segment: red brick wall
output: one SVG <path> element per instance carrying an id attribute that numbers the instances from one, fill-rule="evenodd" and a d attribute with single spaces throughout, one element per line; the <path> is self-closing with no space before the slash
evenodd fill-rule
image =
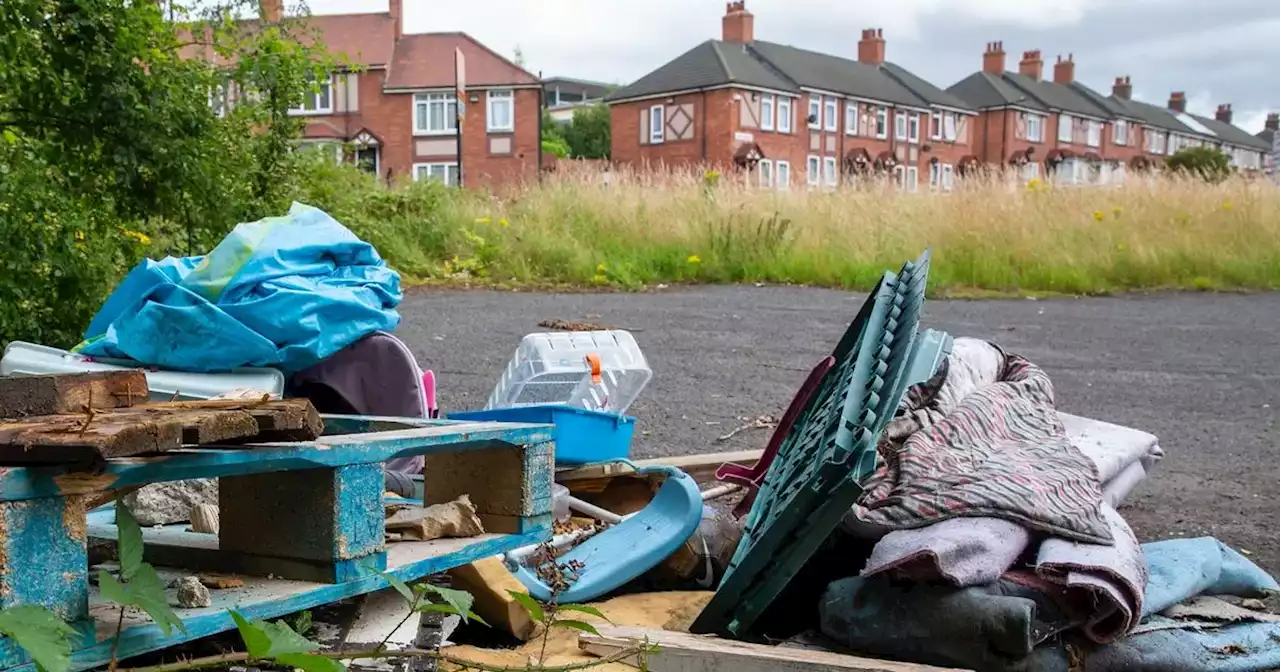
<path id="1" fill-rule="evenodd" d="M 719 104 L 724 102 L 724 90 L 614 104 L 610 107 L 611 121 L 611 158 L 617 164 L 643 168 L 679 167 L 718 161 L 712 152 L 722 148 L 711 141 L 723 139 L 729 121 L 725 115 L 718 114 Z M 670 107 L 691 103 L 693 112 L 693 135 L 691 139 L 677 140 L 667 136 L 661 144 L 641 143 L 641 114 L 648 114 L 648 110 L 656 105 Z"/>
<path id="2" fill-rule="evenodd" d="M 464 185 L 468 187 L 495 187 L 517 183 L 534 176 L 540 142 L 538 127 L 541 110 L 538 89 L 522 89 L 514 91 L 514 133 L 487 133 L 487 105 L 485 91 L 471 92 L 468 97 L 477 96 L 478 102 L 468 102 L 464 119 L 462 146 L 462 164 Z M 492 139 L 510 137 L 510 154 L 494 154 L 490 152 Z"/>

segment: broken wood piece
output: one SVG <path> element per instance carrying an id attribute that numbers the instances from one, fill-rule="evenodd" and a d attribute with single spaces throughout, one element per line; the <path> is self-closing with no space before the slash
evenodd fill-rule
<path id="1" fill-rule="evenodd" d="M 528 589 L 511 573 L 497 556 L 480 559 L 471 564 L 449 570 L 452 588 L 466 591 L 474 597 L 472 610 L 491 626 L 504 630 L 522 641 L 530 641 L 538 628 L 538 624 L 523 606 L 510 595 L 511 591 L 528 595 Z"/>
<path id="2" fill-rule="evenodd" d="M 194 505 L 191 509 L 190 518 L 192 532 L 198 533 L 213 534 L 217 534 L 219 530 L 219 509 L 217 504 L 203 503 Z"/>
<path id="3" fill-rule="evenodd" d="M 946 672 L 960 672 L 953 669 L 908 663 L 870 659 L 831 652 L 778 647 L 655 629 L 598 626 L 599 636 L 581 632 L 579 636 L 579 648 L 592 655 L 603 657 L 614 655 L 644 644 L 657 647 L 656 651 L 645 654 L 647 669 L 652 672 Z M 634 656 L 622 661 L 639 668 L 639 659 Z"/>
<path id="4" fill-rule="evenodd" d="M 206 573 L 198 575 L 199 582 L 210 589 L 228 589 L 244 587 L 244 582 L 240 577 L 227 575 Z"/>
<path id="5" fill-rule="evenodd" d="M 142 370 L 128 370 L 59 374 L 0 376 L 0 417 L 9 418 L 85 413 L 89 410 L 123 408 L 147 401 L 149 392 L 146 376 Z"/>
<path id="6" fill-rule="evenodd" d="M 484 534 L 484 528 L 468 495 L 461 495 L 456 501 L 424 507 L 409 507 L 395 511 L 385 521 L 385 531 L 400 533 L 405 540 L 426 541 L 447 537 L 470 537 Z"/>

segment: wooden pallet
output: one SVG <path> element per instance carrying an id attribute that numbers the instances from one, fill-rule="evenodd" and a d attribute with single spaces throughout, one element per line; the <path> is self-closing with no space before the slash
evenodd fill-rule
<path id="1" fill-rule="evenodd" d="M 177 610 L 187 628 L 167 637 L 144 616 L 126 615 L 119 656 L 125 658 L 235 628 L 226 609 L 235 608 L 248 618 L 271 618 L 386 587 L 387 583 L 370 569 L 385 570 L 407 581 L 543 540 L 550 536 L 554 428 L 543 425 L 325 416 L 325 435 L 312 441 L 261 443 L 236 447 L 184 447 L 158 456 L 108 457 L 97 473 L 77 472 L 74 464 L 0 468 L 0 608 L 24 604 L 41 604 L 75 625 L 81 634 L 72 659 L 75 671 L 107 663 L 118 610 L 100 600 L 96 586 L 90 586 L 87 547 L 90 538 L 114 538 L 114 523 L 86 512 L 86 501 L 103 493 L 152 483 L 200 478 L 220 478 L 220 535 L 193 534 L 182 528 L 146 529 L 144 557 L 168 577 L 205 571 L 244 574 L 244 588 L 215 591 L 213 608 Z M 450 473 L 453 492 L 467 492 L 480 515 L 502 523 L 519 533 L 422 542 L 384 543 L 383 464 L 388 458 L 425 454 L 433 471 Z M 34 669 L 24 653 L 7 639 L 0 642 L 0 669 Z M 436 491 L 425 503 L 435 503 L 445 495 Z"/>

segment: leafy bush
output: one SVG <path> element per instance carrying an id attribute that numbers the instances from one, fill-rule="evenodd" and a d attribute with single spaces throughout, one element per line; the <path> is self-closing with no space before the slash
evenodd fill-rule
<path id="1" fill-rule="evenodd" d="M 1228 155 L 1215 148 L 1207 147 L 1191 147 L 1179 150 L 1169 157 L 1166 162 L 1166 167 L 1175 172 L 1201 177 L 1207 181 L 1214 182 L 1219 182 L 1233 175 Z"/>

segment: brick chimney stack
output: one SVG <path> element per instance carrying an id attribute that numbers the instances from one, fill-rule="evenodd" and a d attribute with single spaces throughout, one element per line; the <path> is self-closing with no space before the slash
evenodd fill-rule
<path id="1" fill-rule="evenodd" d="M 722 40 L 730 43 L 743 44 L 754 41 L 754 16 L 746 10 L 745 0 L 739 0 L 726 3 L 726 13 L 722 19 Z"/>
<path id="2" fill-rule="evenodd" d="M 1069 54 L 1065 60 L 1059 55 L 1056 63 L 1054 67 L 1054 82 L 1060 84 L 1071 84 L 1074 80 L 1074 67 L 1073 54 Z"/>
<path id="3" fill-rule="evenodd" d="M 983 71 L 995 75 L 1001 75 L 1005 72 L 1006 66 L 1006 54 L 1004 50 L 1002 41 L 988 42 L 983 57 Z"/>
<path id="4" fill-rule="evenodd" d="M 271 23 L 277 23 L 282 20 L 284 11 L 284 0 L 261 0 L 261 6 L 259 15 L 262 20 Z"/>
<path id="5" fill-rule="evenodd" d="M 394 37 L 397 41 L 403 36 L 403 0 L 389 0 L 389 12 L 394 22 Z"/>
<path id="6" fill-rule="evenodd" d="M 1130 100 L 1132 95 L 1131 77 L 1127 76 L 1117 77 L 1113 85 L 1112 95 L 1119 99 L 1126 100 Z"/>
<path id="7" fill-rule="evenodd" d="M 1043 63 L 1040 50 L 1025 51 L 1019 65 L 1019 73 L 1034 80 L 1041 80 L 1043 71 Z"/>
<path id="8" fill-rule="evenodd" d="M 1185 113 L 1186 107 L 1186 101 L 1185 92 L 1180 91 L 1172 92 L 1167 104 L 1168 109 L 1180 113 Z"/>
<path id="9" fill-rule="evenodd" d="M 1265 124 L 1264 126 L 1265 130 L 1280 131 L 1280 113 L 1269 113 L 1266 118 Z"/>
<path id="10" fill-rule="evenodd" d="M 1229 124 L 1232 123 L 1233 113 L 1231 103 L 1220 104 L 1215 113 L 1215 119 L 1221 122 Z"/>
<path id="11" fill-rule="evenodd" d="M 865 64 L 878 65 L 883 64 L 886 59 L 886 43 L 883 37 L 882 29 L 866 29 L 862 31 L 862 36 L 858 44 L 858 61 Z"/>

